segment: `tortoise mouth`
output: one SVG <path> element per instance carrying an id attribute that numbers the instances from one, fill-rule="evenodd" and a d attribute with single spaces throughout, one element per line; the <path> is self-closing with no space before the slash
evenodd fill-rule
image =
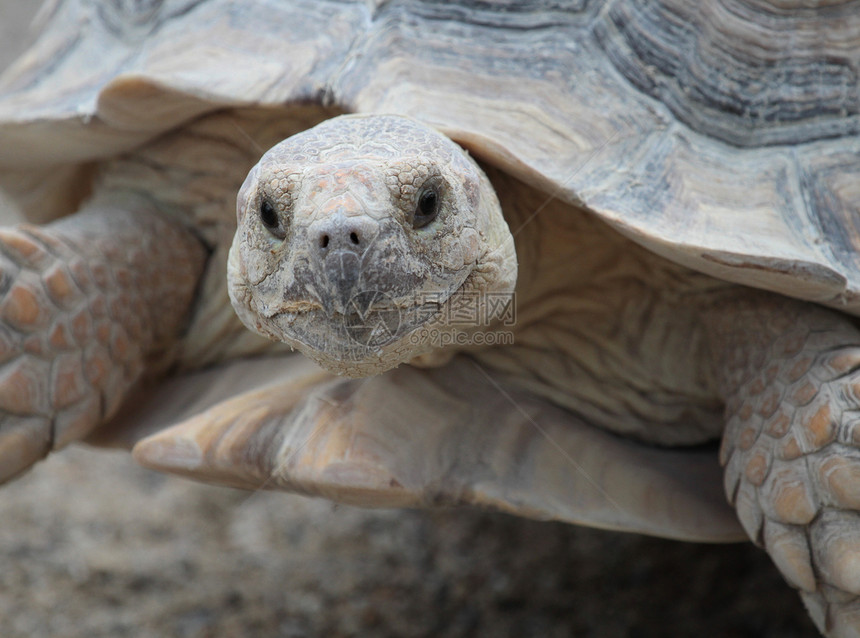
<path id="1" fill-rule="evenodd" d="M 356 362 L 379 354 L 386 346 L 403 339 L 408 339 L 416 330 L 444 319 L 443 312 L 452 297 L 471 288 L 472 272 L 454 290 L 419 290 L 408 296 L 397 298 L 384 291 L 366 290 L 355 292 L 342 309 L 327 308 L 317 300 L 303 300 L 274 313 L 268 318 L 277 329 L 283 341 L 298 348 L 314 359 L 321 358 Z"/>
<path id="2" fill-rule="evenodd" d="M 364 291 L 356 293 L 345 305 L 344 311 L 334 308 L 327 308 L 319 302 L 314 300 L 307 300 L 291 304 L 289 308 L 283 308 L 264 315 L 267 319 L 274 320 L 283 317 L 298 318 L 302 316 L 312 315 L 319 319 L 326 320 L 336 320 L 350 318 L 366 318 L 370 313 L 398 312 L 407 315 L 417 313 L 424 315 L 428 318 L 437 313 L 459 289 L 449 293 L 429 294 L 406 298 L 413 303 L 399 303 L 386 293 L 378 291 Z"/>
<path id="3" fill-rule="evenodd" d="M 408 299 L 411 303 L 398 302 L 386 293 L 378 291 L 364 291 L 353 296 L 345 306 L 343 311 L 335 309 L 328 309 L 318 302 L 307 302 L 299 304 L 295 308 L 285 309 L 272 314 L 269 319 L 282 325 L 284 321 L 296 327 L 302 324 L 312 325 L 319 329 L 326 327 L 330 329 L 345 326 L 352 329 L 368 324 L 383 321 L 390 326 L 395 321 L 399 332 L 402 327 L 409 330 L 437 318 L 445 304 L 455 292 L 428 296 L 427 300 L 418 295 Z"/>

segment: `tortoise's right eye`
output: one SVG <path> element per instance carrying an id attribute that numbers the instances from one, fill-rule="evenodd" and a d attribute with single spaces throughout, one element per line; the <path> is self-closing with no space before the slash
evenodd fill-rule
<path id="1" fill-rule="evenodd" d="M 277 211 L 272 203 L 264 197 L 261 202 L 259 212 L 262 223 L 274 236 L 283 240 L 286 234 Z"/>

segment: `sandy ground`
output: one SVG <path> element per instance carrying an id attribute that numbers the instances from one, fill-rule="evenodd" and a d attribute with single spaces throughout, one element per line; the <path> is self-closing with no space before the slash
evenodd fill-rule
<path id="1" fill-rule="evenodd" d="M 477 511 L 366 511 L 288 495 L 242 492 L 199 485 L 137 469 L 126 455 L 74 447 L 52 457 L 23 478 L 0 491 L 0 638 L 67 637 L 427 636 L 762 637 L 786 638 L 817 635 L 796 596 L 783 582 L 763 553 L 749 545 L 717 546 L 694 545 L 529 521 Z M 0 69 L 29 38 L 23 26 L 35 10 L 32 2 L 0 0 Z"/>

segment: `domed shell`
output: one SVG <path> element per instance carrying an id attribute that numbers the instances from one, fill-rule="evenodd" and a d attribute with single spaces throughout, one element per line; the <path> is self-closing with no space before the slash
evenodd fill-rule
<path id="1" fill-rule="evenodd" d="M 860 1 L 829 2 L 814 10 L 799 0 L 722 0 L 704 5 L 688 0 L 460 3 L 368 2 L 185 0 L 110 1 L 54 0 L 43 11 L 43 32 L 36 45 L 0 79 L 0 160 L 7 189 L 24 191 L 39 183 L 39 201 L 23 202 L 36 220 L 65 213 L 89 162 L 120 153 L 204 113 L 236 106 L 318 103 L 354 112 L 406 113 L 438 127 L 479 156 L 565 200 L 585 205 L 629 237 L 663 256 L 715 276 L 823 303 L 857 315 L 860 310 L 860 234 L 856 220 L 860 198 Z"/>

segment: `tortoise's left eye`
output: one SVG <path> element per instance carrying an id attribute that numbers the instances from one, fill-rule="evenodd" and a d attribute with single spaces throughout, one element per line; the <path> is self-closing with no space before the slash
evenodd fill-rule
<path id="1" fill-rule="evenodd" d="M 284 229 L 279 215 L 273 204 L 268 199 L 263 198 L 260 205 L 259 214 L 262 222 L 269 232 L 279 239 L 284 239 L 286 233 Z"/>
<path id="2" fill-rule="evenodd" d="M 423 188 L 419 194 L 416 205 L 416 209 L 413 216 L 413 228 L 418 229 L 426 226 L 434 220 L 438 214 L 440 206 L 440 196 L 438 190 L 432 185 Z"/>

